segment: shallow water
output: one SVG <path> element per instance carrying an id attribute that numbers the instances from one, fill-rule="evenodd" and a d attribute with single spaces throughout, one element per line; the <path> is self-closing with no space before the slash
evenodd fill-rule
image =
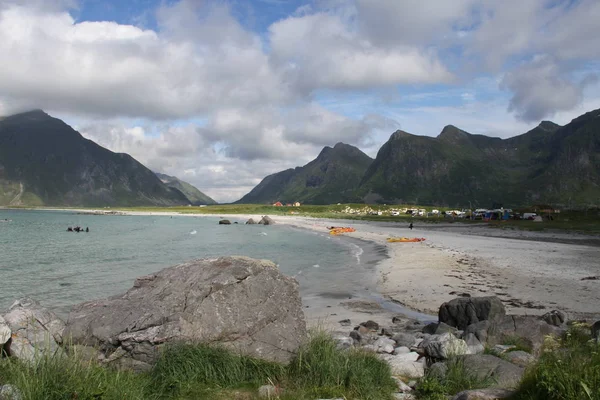
<path id="1" fill-rule="evenodd" d="M 385 250 L 369 243 L 329 236 L 326 232 L 321 233 L 306 231 L 282 225 L 267 226 L 257 225 L 244 225 L 244 220 L 236 220 L 240 224 L 218 225 L 218 218 L 181 216 L 110 216 L 82 215 L 69 211 L 30 211 L 0 210 L 0 220 L 7 219 L 11 222 L 0 222 L 0 310 L 5 310 L 17 297 L 30 296 L 64 316 L 73 304 L 122 292 L 131 287 L 135 278 L 190 259 L 228 255 L 242 255 L 274 261 L 283 273 L 298 278 L 301 293 L 305 302 L 353 297 L 376 298 L 374 269 L 376 262 L 385 256 Z M 67 226 L 90 227 L 90 233 L 66 232 Z"/>

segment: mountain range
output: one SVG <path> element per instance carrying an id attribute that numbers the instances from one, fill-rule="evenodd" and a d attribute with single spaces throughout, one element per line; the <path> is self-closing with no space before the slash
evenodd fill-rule
<path id="1" fill-rule="evenodd" d="M 600 109 L 582 115 L 563 127 L 545 120 L 527 133 L 505 139 L 472 134 L 451 125 L 446 126 L 437 137 L 420 136 L 399 130 L 393 133 L 387 142 L 382 146 L 373 160 L 356 148 L 339 142 L 333 149 L 326 146 L 316 159 L 304 166 L 269 175 L 237 203 L 303 202 L 311 204 L 346 202 L 386 203 L 391 204 L 406 203 L 432 205 L 493 207 L 494 205 L 517 206 L 536 204 L 558 204 L 569 207 L 598 204 L 600 197 Z"/>
<path id="2" fill-rule="evenodd" d="M 52 117 L 40 110 L 34 110 L 0 119 L 0 205 L 55 206 L 169 206 L 195 204 L 202 201 L 204 195 L 195 193 L 193 198 L 187 198 L 191 190 L 181 182 L 172 185 L 173 179 L 166 184 L 150 170 L 127 154 L 112 152 L 87 139 L 61 120 Z"/>
<path id="3" fill-rule="evenodd" d="M 278 201 L 286 203 L 328 204 L 342 202 L 399 204 L 404 203 L 458 207 L 492 207 L 496 205 L 511 207 L 535 204 L 551 204 L 569 207 L 598 205 L 600 197 L 600 109 L 579 116 L 564 127 L 545 120 L 527 133 L 505 139 L 472 134 L 451 125 L 446 126 L 437 137 L 421 136 L 399 130 L 393 133 L 373 159 L 354 146 L 342 143 L 324 148 L 314 160 L 305 165 L 267 176 L 237 203 L 269 204 Z M 0 205 L 91 206 L 165 206 L 215 204 L 213 200 L 191 185 L 175 177 L 153 172 L 127 154 L 112 152 L 87 139 L 61 120 L 52 117 L 40 110 L 0 118 Z"/>

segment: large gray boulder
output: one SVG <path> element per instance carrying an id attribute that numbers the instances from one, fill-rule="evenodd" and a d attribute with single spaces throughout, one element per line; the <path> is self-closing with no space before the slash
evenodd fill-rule
<path id="1" fill-rule="evenodd" d="M 441 305 L 439 311 L 439 322 L 463 330 L 470 325 L 481 321 L 490 320 L 494 320 L 502 318 L 506 315 L 505 307 L 499 298 L 494 295 L 489 297 L 460 297 L 452 300 Z"/>
<path id="2" fill-rule="evenodd" d="M 62 333 L 65 326 L 64 322 L 57 317 L 54 313 L 44 308 L 36 301 L 28 298 L 24 298 L 14 302 L 9 309 L 9 311 L 4 317 L 5 322 L 11 330 L 11 337 L 4 345 L 4 349 L 9 356 L 18 358 L 26 362 L 36 362 L 41 357 L 45 356 L 64 355 L 60 345 L 62 342 Z"/>
<path id="3" fill-rule="evenodd" d="M 469 350 L 467 344 L 464 340 L 456 338 L 452 333 L 445 333 L 441 335 L 434 335 L 424 340 L 419 346 L 424 348 L 425 356 L 435 359 L 447 359 L 456 356 L 468 354 Z"/>
<path id="4" fill-rule="evenodd" d="M 520 381 L 524 371 L 524 369 L 500 358 L 487 354 L 477 354 L 461 356 L 457 359 L 464 364 L 464 373 L 470 375 L 474 376 L 480 379 L 490 379 L 488 386 L 494 388 L 501 388 L 508 389 L 516 387 Z M 437 369 L 438 373 L 445 374 L 446 369 L 441 365 Z M 446 361 L 445 363 L 454 361 Z M 435 365 L 441 364 L 437 362 Z"/>
<path id="5" fill-rule="evenodd" d="M 565 326 L 558 326 L 547 323 L 544 317 L 532 316 L 527 316 L 507 315 L 502 318 L 491 321 L 484 321 L 473 324 L 466 328 L 464 334 L 474 334 L 482 343 L 486 343 L 490 346 L 501 344 L 513 343 L 517 339 L 522 343 L 531 348 L 533 354 L 538 354 L 541 350 L 544 341 L 544 337 L 548 335 L 559 336 L 567 330 Z"/>
<path id="6" fill-rule="evenodd" d="M 137 369 L 148 369 L 157 359 L 159 346 L 171 342 L 186 342 L 219 344 L 245 354 L 273 361 L 285 362 L 289 360 L 306 336 L 306 326 L 296 280 L 282 274 L 273 262 L 243 257 L 222 257 L 215 259 L 201 259 L 167 268 L 155 274 L 138 278 L 131 289 L 123 294 L 100 300 L 83 303 L 74 307 L 69 316 L 64 334 L 72 343 L 98 347 L 107 357 L 106 362 L 122 367 Z"/>

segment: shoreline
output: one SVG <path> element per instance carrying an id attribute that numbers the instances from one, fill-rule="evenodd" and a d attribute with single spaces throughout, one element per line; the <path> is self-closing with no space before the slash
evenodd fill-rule
<path id="1" fill-rule="evenodd" d="M 451 224 L 416 224 L 412 232 L 403 224 L 383 222 L 329 219 L 301 216 L 273 216 L 274 223 L 325 233 L 328 226 L 353 226 L 357 231 L 342 236 L 369 242 L 386 249 L 388 257 L 378 261 L 375 268 L 377 294 L 371 300 L 339 301 L 338 305 L 329 305 L 320 312 L 305 310 L 311 324 L 336 330 L 340 330 L 339 320 L 350 318 L 353 324 L 369 319 L 385 321 L 397 314 L 435 316 L 441 304 L 461 295 L 482 296 L 499 296 L 510 314 L 539 315 L 555 309 L 566 312 L 570 319 L 591 319 L 600 316 L 597 306 L 600 302 L 600 268 L 597 264 L 600 251 L 595 243 L 597 236 L 591 235 L 523 231 L 515 232 L 477 226 L 464 226 L 456 227 Z M 244 222 L 251 217 L 259 221 L 262 215 L 240 214 L 184 214 L 175 212 L 120 211 L 125 215 L 141 215 L 224 218 Z M 389 243 L 385 240 L 389 237 L 425 237 L 426 241 L 418 243 Z M 55 211 L 82 212 L 93 212 L 93 210 L 57 209 Z M 399 306 L 382 307 L 394 303 Z M 406 312 L 399 311 L 403 306 Z"/>

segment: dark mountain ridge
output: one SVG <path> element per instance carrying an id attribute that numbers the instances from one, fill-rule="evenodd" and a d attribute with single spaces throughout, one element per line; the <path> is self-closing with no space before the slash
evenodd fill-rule
<path id="1" fill-rule="evenodd" d="M 250 192 L 236 203 L 272 203 L 279 201 L 286 203 L 298 202 L 313 204 L 325 204 L 361 200 L 356 197 L 355 192 L 361 178 L 372 159 L 355 147 L 344 143 L 337 143 L 333 148 L 328 146 L 321 151 L 317 158 L 302 167 L 298 167 L 267 176 Z"/>
<path id="2" fill-rule="evenodd" d="M 81 136 L 78 132 L 62 121 L 52 117 L 40 110 L 36 110 L 6 117 L 0 120 L 0 205 L 86 206 L 130 206 L 153 205 L 168 206 L 189 204 L 188 200 L 181 192 L 172 190 L 161 182 L 157 176 L 128 154 L 114 153 Z"/>
<path id="3" fill-rule="evenodd" d="M 503 204 L 510 207 L 543 203 L 560 205 L 568 207 L 598 204 L 600 197 L 600 110 L 594 110 L 574 119 L 564 127 L 545 120 L 526 133 L 506 139 L 473 134 L 451 125 L 445 126 L 437 137 L 419 136 L 400 130 L 393 133 L 372 162 L 363 159 L 349 183 L 336 185 L 337 196 L 331 191 L 323 197 L 323 187 L 314 184 L 309 202 L 321 204 L 347 201 L 441 205 L 456 207 L 472 206 L 491 207 L 495 204 Z M 284 171 L 269 176 L 239 202 L 254 202 L 263 203 L 281 199 L 288 201 L 290 193 L 297 196 L 298 192 L 283 188 L 302 187 L 305 177 L 310 177 L 306 182 L 320 183 L 321 175 L 306 173 L 316 166 L 321 166 L 333 149 L 326 147 L 315 160 L 303 167 Z M 344 165 L 349 169 L 353 161 L 346 158 Z M 365 169 L 357 184 L 356 177 L 361 169 Z M 361 151 L 351 146 L 354 151 Z"/>

